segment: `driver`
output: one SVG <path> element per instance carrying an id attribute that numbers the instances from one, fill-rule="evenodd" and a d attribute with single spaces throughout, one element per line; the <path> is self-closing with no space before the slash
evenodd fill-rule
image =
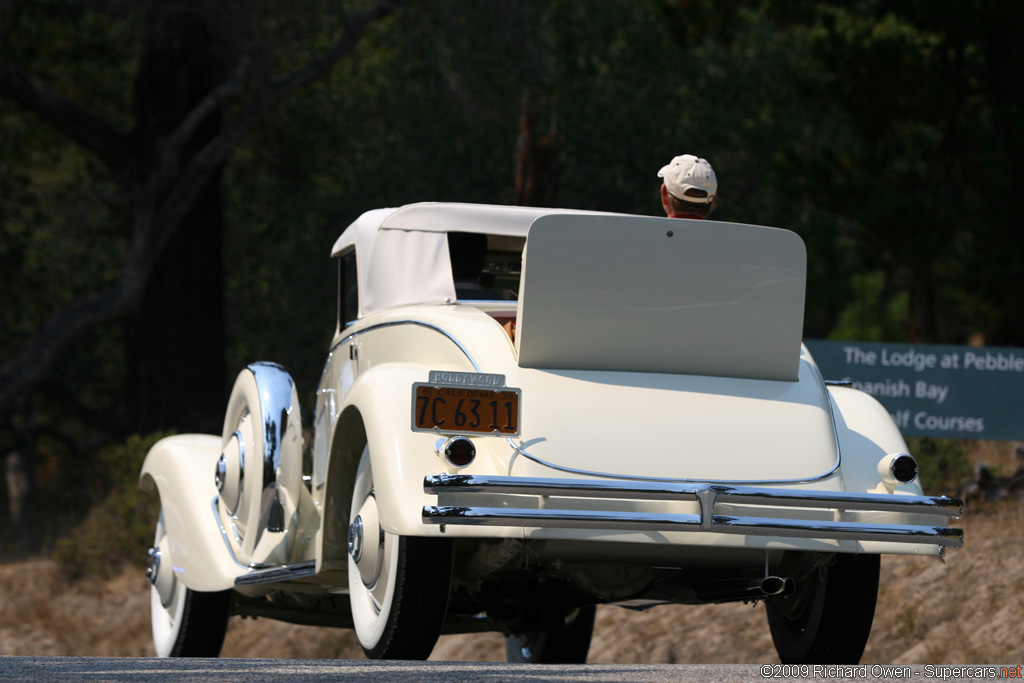
<path id="1" fill-rule="evenodd" d="M 712 212 L 716 205 L 717 195 L 717 178 L 710 164 L 704 159 L 689 154 L 673 157 L 671 162 L 660 170 L 657 175 L 664 179 L 661 189 L 662 205 L 668 217 L 675 218 L 704 219 Z"/>

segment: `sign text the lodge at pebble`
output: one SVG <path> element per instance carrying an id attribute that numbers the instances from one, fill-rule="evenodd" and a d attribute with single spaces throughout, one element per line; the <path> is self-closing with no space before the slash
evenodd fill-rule
<path id="1" fill-rule="evenodd" d="M 904 435 L 1024 441 L 1024 350 L 1014 348 L 895 344 L 881 343 L 808 340 L 806 344 L 826 380 L 849 380 L 854 387 L 872 395 L 884 405 Z"/>

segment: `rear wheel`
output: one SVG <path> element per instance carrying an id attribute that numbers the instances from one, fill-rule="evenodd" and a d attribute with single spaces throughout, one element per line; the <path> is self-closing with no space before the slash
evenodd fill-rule
<path id="1" fill-rule="evenodd" d="M 563 628 L 509 635 L 505 640 L 506 657 L 508 662 L 555 664 L 585 663 L 591 642 L 595 618 L 596 608 L 592 605 L 579 608 L 567 618 Z"/>
<path id="2" fill-rule="evenodd" d="M 151 583 L 151 620 L 153 640 L 157 655 L 161 657 L 217 657 L 222 647 L 226 632 L 230 605 L 230 591 L 210 592 L 197 592 L 189 589 L 177 579 L 167 559 L 167 538 L 162 510 L 157 525 L 154 546 L 150 551 L 147 575 Z"/>
<path id="3" fill-rule="evenodd" d="M 427 659 L 440 634 L 446 613 L 451 580 L 452 548 L 450 540 L 399 536 L 386 533 L 380 526 L 368 445 L 362 455 L 355 480 L 350 516 L 348 569 L 350 598 L 355 631 L 365 654 L 373 659 Z"/>
<path id="4" fill-rule="evenodd" d="M 791 595 L 768 599 L 765 605 L 773 641 L 783 664 L 857 664 L 862 656 L 871 628 L 877 597 L 881 556 L 838 554 L 831 565 L 824 565 L 799 582 Z"/>

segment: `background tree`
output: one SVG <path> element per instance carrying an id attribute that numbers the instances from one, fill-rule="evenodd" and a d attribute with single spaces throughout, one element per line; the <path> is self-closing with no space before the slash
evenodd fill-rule
<path id="1" fill-rule="evenodd" d="M 88 278 L 82 292 L 66 297 L 21 344 L 21 350 L 0 367 L 0 411 L 8 412 L 16 399 L 30 393 L 45 379 L 53 383 L 51 393 L 75 395 L 75 389 L 51 371 L 58 356 L 92 327 L 129 316 L 124 328 L 127 367 L 123 406 L 109 422 L 127 419 L 128 431 L 162 428 L 214 429 L 224 392 L 223 256 L 223 204 L 219 179 L 223 163 L 245 133 L 276 104 L 299 87 L 327 73 L 341 59 L 352 53 L 367 27 L 392 13 L 399 2 L 385 2 L 332 18 L 330 38 L 303 61 L 280 64 L 289 53 L 273 54 L 249 14 L 248 3 L 204 3 L 187 0 L 152 1 L 124 7 L 117 3 L 29 3 L 7 0 L 0 11 L 3 51 L 0 61 L 0 94 L 51 128 L 44 135 L 58 134 L 87 153 L 88 173 L 114 196 L 101 201 L 105 210 L 99 235 L 120 263 L 119 274 Z M 116 56 L 137 67 L 133 80 L 109 85 L 132 66 L 92 63 L 94 53 L 109 58 L 115 42 L 124 36 L 137 42 Z M 87 61 L 67 64 L 37 50 L 54 40 L 71 42 L 70 53 Z M 21 469 L 22 476 L 8 478 L 12 485 L 32 487 L 32 471 L 21 456 L 8 459 L 9 469 Z M 22 408 L 22 415 L 8 422 L 15 433 L 42 429 L 33 411 Z M 98 87 L 81 99 L 74 97 L 79 77 Z M 37 68 L 50 68 L 66 82 L 53 84 Z M 88 232 L 70 216 L 56 222 Z M 65 267 L 89 268 L 88 262 L 73 258 Z M 31 502 L 32 496 L 12 492 L 11 498 Z M 99 28 L 98 37 L 80 29 L 83 25 Z M 104 90 L 116 92 L 114 102 L 103 100 Z"/>

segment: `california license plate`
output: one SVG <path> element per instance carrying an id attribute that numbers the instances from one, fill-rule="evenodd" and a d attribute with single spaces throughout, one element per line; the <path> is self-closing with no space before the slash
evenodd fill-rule
<path id="1" fill-rule="evenodd" d="M 519 435 L 521 390 L 504 387 L 495 389 L 478 386 L 458 386 L 416 382 L 413 386 L 413 405 L 412 428 L 416 431 L 429 431 L 448 434 L 493 434 L 514 436 Z"/>

